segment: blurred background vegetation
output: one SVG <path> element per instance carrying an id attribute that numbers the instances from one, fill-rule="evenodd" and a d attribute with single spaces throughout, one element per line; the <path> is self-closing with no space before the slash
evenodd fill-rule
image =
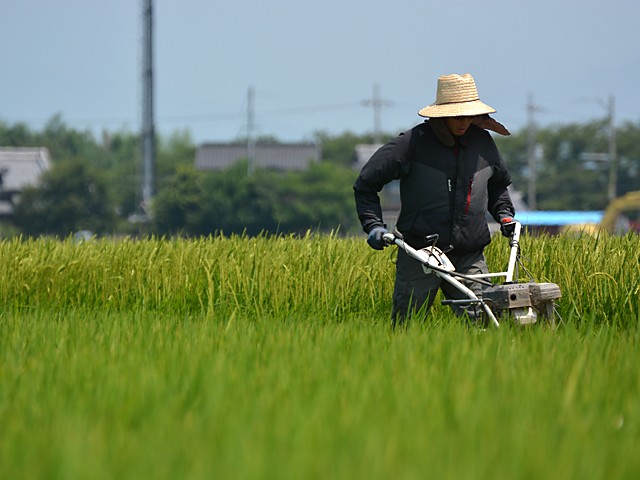
<path id="1" fill-rule="evenodd" d="M 100 138 L 89 132 L 70 129 L 59 115 L 54 115 L 40 131 L 34 131 L 25 125 L 0 123 L 0 147 L 47 147 L 53 167 L 42 176 L 40 184 L 23 191 L 13 221 L 2 223 L 2 236 L 23 234 L 30 236 L 45 235 L 64 236 L 84 230 L 103 235 L 155 234 L 160 235 L 200 236 L 216 233 L 303 233 L 307 231 L 356 233 L 360 231 L 353 203 L 352 185 L 358 173 L 355 161 L 355 145 L 373 143 L 373 135 L 347 132 L 335 137 L 318 131 L 313 139 L 321 151 L 321 160 L 303 171 L 250 170 L 243 161 L 221 171 L 200 171 L 195 168 L 196 145 L 187 131 L 177 131 L 167 137 L 157 137 L 156 178 L 157 193 L 151 206 L 151 222 L 134 222 L 141 203 L 142 153 L 139 134 L 128 131 L 103 132 Z M 606 152 L 608 147 L 607 125 L 605 120 L 579 124 L 556 125 L 537 129 L 537 210 L 603 210 L 608 204 L 609 165 L 589 160 L 589 153 Z M 618 175 L 616 188 L 618 195 L 640 189 L 640 127 L 639 123 L 624 123 L 617 130 Z M 527 131 L 523 130 L 495 139 L 512 174 L 515 188 L 525 193 L 529 177 Z M 275 138 L 257 138 L 257 143 L 281 143 Z M 400 132 L 389 132 L 380 139 L 385 141 Z"/>

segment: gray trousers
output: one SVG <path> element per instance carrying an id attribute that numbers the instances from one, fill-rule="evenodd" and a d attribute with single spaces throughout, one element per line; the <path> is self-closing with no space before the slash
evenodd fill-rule
<path id="1" fill-rule="evenodd" d="M 396 266 L 396 274 L 393 297 L 392 321 L 394 325 L 402 323 L 411 315 L 420 314 L 423 318 L 431 307 L 440 288 L 447 299 L 462 299 L 467 298 L 463 293 L 433 273 L 426 275 L 420 263 L 411 257 L 403 250 L 399 248 Z M 457 272 L 464 274 L 471 274 L 488 273 L 488 269 L 483 252 L 483 250 L 459 256 L 450 254 L 446 254 L 455 267 Z M 450 306 L 458 316 L 467 315 L 474 318 L 473 307 L 464 307 L 457 305 Z M 482 292 L 482 285 L 476 282 L 463 281 L 462 283 L 478 295 Z"/>

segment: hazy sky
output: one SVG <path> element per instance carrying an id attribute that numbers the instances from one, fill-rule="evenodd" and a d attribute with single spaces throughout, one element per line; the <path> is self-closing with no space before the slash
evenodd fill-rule
<path id="1" fill-rule="evenodd" d="M 636 0 L 536 0 L 383 1 L 377 0 L 155 0 L 155 117 L 157 130 L 164 135 L 180 130 L 189 130 L 195 142 L 232 140 L 246 134 L 248 86 L 255 88 L 255 133 L 292 141 L 311 139 L 316 131 L 338 134 L 348 130 L 359 134 L 374 131 L 373 109 L 361 103 L 372 96 L 377 82 L 383 99 L 391 103 L 382 110 L 382 130 L 396 133 L 421 121 L 416 111 L 435 100 L 436 78 L 443 73 L 473 73 L 482 100 L 499 111 L 494 117 L 515 132 L 526 125 L 529 94 L 539 108 L 535 118 L 540 125 L 586 121 L 606 116 L 608 96 L 614 95 L 616 123 L 640 121 L 640 3 Z M 67 124 L 78 129 L 139 131 L 141 122 L 141 68 L 142 0 L 0 0 L 0 121 L 11 124 L 23 121 L 36 130 L 58 112 Z"/>

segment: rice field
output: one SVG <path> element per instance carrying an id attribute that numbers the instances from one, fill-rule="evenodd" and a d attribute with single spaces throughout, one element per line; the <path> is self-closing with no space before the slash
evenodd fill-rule
<path id="1" fill-rule="evenodd" d="M 501 329 L 482 331 L 466 327 L 444 307 L 436 305 L 427 319 L 396 331 L 389 328 L 394 256 L 391 248 L 379 253 L 369 249 L 363 240 L 312 234 L 300 239 L 286 237 L 120 240 L 97 239 L 82 243 L 45 239 L 0 241 L 0 382 L 0 478 L 127 478 L 256 478 L 440 478 L 639 478 L 640 470 L 640 237 L 522 237 L 526 265 L 539 281 L 557 282 L 564 294 L 558 306 L 563 322 L 555 329 L 541 325 L 526 329 L 504 324 Z M 492 270 L 502 270 L 508 261 L 506 241 L 497 238 L 486 252 Z"/>

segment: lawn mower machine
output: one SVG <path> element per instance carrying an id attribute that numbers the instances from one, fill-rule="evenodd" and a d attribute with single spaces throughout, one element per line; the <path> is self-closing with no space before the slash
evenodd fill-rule
<path id="1" fill-rule="evenodd" d="M 520 253 L 520 244 L 521 224 L 514 220 L 514 229 L 509 241 L 510 253 L 507 270 L 503 272 L 467 275 L 456 272 L 454 266 L 444 252 L 436 246 L 438 235 L 431 235 L 426 238 L 429 246 L 417 250 L 406 243 L 401 234 L 397 232 L 384 234 L 383 238 L 389 244 L 395 244 L 409 255 L 421 263 L 425 274 L 435 274 L 464 294 L 467 298 L 457 299 L 444 299 L 441 304 L 450 305 L 457 305 L 473 309 L 480 318 L 496 327 L 500 325 L 499 320 L 511 320 L 519 325 L 535 324 L 539 321 L 546 321 L 555 327 L 557 315 L 555 303 L 561 296 L 561 291 L 558 285 L 551 283 L 536 283 L 531 276 L 527 282 L 518 281 L 516 269 L 520 266 L 528 273 L 522 264 Z M 479 297 L 461 281 L 476 282 L 482 284 L 482 293 Z M 491 281 L 504 277 L 503 283 L 495 283 Z"/>

